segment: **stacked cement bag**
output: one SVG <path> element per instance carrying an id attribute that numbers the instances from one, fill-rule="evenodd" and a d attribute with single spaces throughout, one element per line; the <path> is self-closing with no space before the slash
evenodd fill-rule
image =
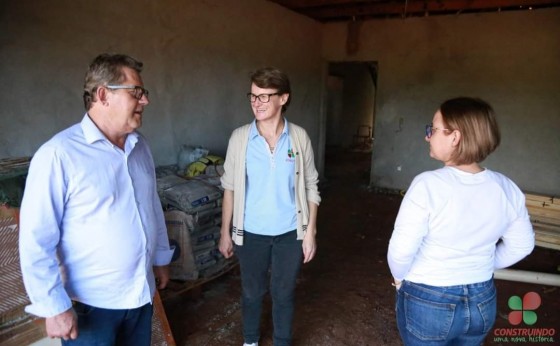
<path id="1" fill-rule="evenodd" d="M 200 179 L 188 179 L 173 175 L 169 175 L 158 179 L 158 192 L 164 208 L 172 207 L 183 211 L 189 214 L 195 214 L 201 211 L 212 209 L 221 208 L 221 202 L 223 194 L 221 190 L 215 186 L 207 183 Z"/>
<path id="2" fill-rule="evenodd" d="M 228 263 L 219 252 L 218 248 L 221 220 L 221 209 L 223 193 L 219 185 L 219 178 L 212 174 L 202 173 L 193 178 L 186 178 L 173 173 L 173 167 L 168 166 L 164 168 L 158 168 L 157 173 L 158 193 L 165 211 L 165 217 L 170 243 L 176 247 L 174 259 L 170 265 L 170 275 L 173 280 L 193 280 L 211 276 L 222 270 Z"/>
<path id="3" fill-rule="evenodd" d="M 170 277 L 174 280 L 195 280 L 202 277 L 208 277 L 224 268 L 226 263 L 218 250 L 218 244 L 220 233 L 220 226 L 213 223 L 218 221 L 219 217 L 215 215 L 215 221 L 210 222 L 210 218 L 204 217 L 199 219 L 197 214 L 188 214 L 183 211 L 176 209 L 172 209 L 164 212 L 170 243 L 175 246 L 174 260 L 170 264 Z"/>

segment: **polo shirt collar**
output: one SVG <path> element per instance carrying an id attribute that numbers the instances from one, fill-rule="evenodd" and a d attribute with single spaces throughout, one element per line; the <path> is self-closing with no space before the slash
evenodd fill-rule
<path id="1" fill-rule="evenodd" d="M 256 119 L 252 121 L 249 133 L 249 139 L 251 140 L 260 135 L 256 125 Z M 280 137 L 284 134 L 288 134 L 288 122 L 286 118 L 284 117 L 283 116 L 284 124 L 284 125 L 282 133 Z"/>

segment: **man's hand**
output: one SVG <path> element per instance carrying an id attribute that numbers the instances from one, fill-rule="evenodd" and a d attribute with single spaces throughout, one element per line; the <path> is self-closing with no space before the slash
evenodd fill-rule
<path id="1" fill-rule="evenodd" d="M 45 322 L 47 335 L 52 338 L 61 338 L 65 340 L 75 340 L 78 336 L 78 325 L 77 316 L 73 308 L 70 309 L 58 315 L 51 317 L 46 318 Z"/>
<path id="2" fill-rule="evenodd" d="M 170 278 L 169 271 L 169 267 L 167 266 L 154 266 L 153 269 L 157 288 L 161 290 L 161 289 L 165 289 L 168 283 Z"/>

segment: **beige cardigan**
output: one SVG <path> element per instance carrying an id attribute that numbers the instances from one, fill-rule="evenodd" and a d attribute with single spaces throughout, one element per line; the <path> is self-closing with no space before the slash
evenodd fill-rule
<path id="1" fill-rule="evenodd" d="M 318 189 L 318 173 L 315 167 L 313 150 L 309 137 L 303 128 L 288 122 L 288 128 L 292 146 L 296 156 L 295 167 L 295 189 L 297 216 L 297 239 L 303 239 L 309 220 L 309 212 L 308 201 L 319 205 L 321 200 Z M 221 184 L 224 189 L 234 191 L 233 206 L 233 217 L 232 221 L 233 227 L 232 239 L 236 245 L 243 245 L 243 235 L 246 169 L 246 152 L 251 124 L 247 124 L 234 130 L 229 141 L 224 167 L 225 172 L 221 178 Z"/>

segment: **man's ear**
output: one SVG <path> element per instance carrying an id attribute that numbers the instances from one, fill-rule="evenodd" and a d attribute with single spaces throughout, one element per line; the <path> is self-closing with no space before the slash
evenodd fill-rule
<path id="1" fill-rule="evenodd" d="M 101 104 L 105 106 L 108 105 L 108 92 L 106 88 L 100 87 L 96 89 L 96 98 Z"/>
<path id="2" fill-rule="evenodd" d="M 290 94 L 283 94 L 281 97 L 281 99 L 282 105 L 286 104 L 290 96 Z"/>

